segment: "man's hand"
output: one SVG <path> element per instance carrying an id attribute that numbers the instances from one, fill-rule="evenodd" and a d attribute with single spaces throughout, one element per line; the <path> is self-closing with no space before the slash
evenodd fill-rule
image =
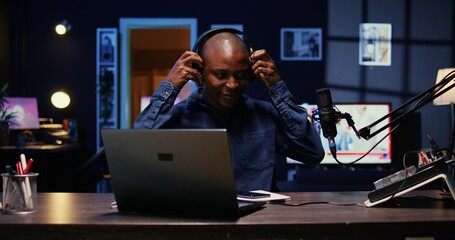
<path id="1" fill-rule="evenodd" d="M 253 73 L 261 79 L 268 88 L 269 88 L 274 85 L 280 81 L 281 81 L 281 78 L 277 70 L 276 66 L 274 62 L 265 50 L 256 50 L 251 56 L 253 64 L 252 69 Z"/>
<path id="2" fill-rule="evenodd" d="M 195 53 L 190 51 L 185 51 L 182 55 L 176 62 L 171 70 L 165 79 L 165 81 L 171 82 L 171 83 L 180 88 L 181 88 L 190 80 L 195 81 L 197 85 L 202 85 L 202 73 L 197 69 L 192 67 L 193 63 L 194 64 L 202 69 L 203 60 L 199 55 Z"/>

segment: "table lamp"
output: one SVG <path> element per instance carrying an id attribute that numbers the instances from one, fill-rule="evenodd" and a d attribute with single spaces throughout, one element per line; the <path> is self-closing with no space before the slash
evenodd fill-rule
<path id="1" fill-rule="evenodd" d="M 51 97 L 51 101 L 54 107 L 61 109 L 68 107 L 71 101 L 71 100 L 69 96 L 66 92 L 62 91 L 58 91 L 54 93 L 53 94 Z"/>
<path id="2" fill-rule="evenodd" d="M 446 92 L 433 100 L 433 104 L 436 105 L 450 105 L 451 107 L 451 114 L 452 126 L 454 126 L 455 114 L 454 108 L 455 96 L 455 88 L 452 88 L 452 89 Z M 443 69 L 439 69 L 437 73 L 436 84 L 437 84 L 443 79 L 450 73 L 455 70 L 455 68 L 445 68 Z M 450 86 L 449 85 L 448 83 L 446 86 L 441 89 L 442 90 Z"/>

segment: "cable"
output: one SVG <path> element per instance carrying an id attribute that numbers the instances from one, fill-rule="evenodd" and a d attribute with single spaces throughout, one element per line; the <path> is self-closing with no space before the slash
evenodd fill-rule
<path id="1" fill-rule="evenodd" d="M 412 151 L 405 153 L 403 156 L 403 161 L 402 159 L 404 170 L 405 170 L 405 174 L 404 178 L 397 191 L 390 196 L 390 199 L 394 198 L 396 194 L 397 193 L 401 192 L 403 190 L 403 186 L 404 186 L 408 177 L 407 170 L 406 162 L 406 158 L 409 154 L 413 153 L 417 153 L 420 151 Z"/>
<path id="2" fill-rule="evenodd" d="M 401 124 L 398 124 L 389 132 L 383 137 L 374 145 L 363 155 L 357 159 L 351 162 L 345 163 L 344 163 L 340 161 L 334 156 L 333 157 L 338 164 L 343 165 L 350 165 L 355 163 L 359 161 L 369 154 L 373 149 L 377 146 L 386 138 Z"/>

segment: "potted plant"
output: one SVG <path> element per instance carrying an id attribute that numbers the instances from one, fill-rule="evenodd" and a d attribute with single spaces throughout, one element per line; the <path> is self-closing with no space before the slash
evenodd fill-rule
<path id="1" fill-rule="evenodd" d="M 14 123 L 12 123 L 12 118 L 13 120 L 16 116 L 16 112 L 8 111 L 8 107 L 9 108 L 6 104 L 8 102 L 6 98 L 7 97 L 8 83 L 7 83 L 3 85 L 3 86 L 0 90 L 0 146 L 4 146 L 9 145 L 9 141 L 10 131 L 9 126 Z"/>

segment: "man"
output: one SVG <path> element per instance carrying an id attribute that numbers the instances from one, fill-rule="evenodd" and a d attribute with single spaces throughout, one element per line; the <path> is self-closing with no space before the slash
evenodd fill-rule
<path id="1" fill-rule="evenodd" d="M 278 72 L 274 63 L 265 50 L 258 50 L 250 55 L 245 43 L 236 35 L 231 32 L 220 32 L 206 39 L 199 54 L 187 51 L 179 58 L 167 77 L 159 86 L 146 109 L 142 112 L 134 124 L 134 128 L 156 129 L 161 128 L 226 128 L 228 134 L 237 187 L 238 191 L 247 191 L 260 189 L 272 191 L 272 183 L 276 152 L 308 164 L 318 164 L 324 158 L 324 152 L 318 132 L 311 125 L 307 118 L 307 113 L 305 109 L 297 105 Z M 269 94 L 272 103 L 251 99 L 243 94 L 249 82 L 257 75 L 269 90 Z M 200 87 L 199 91 L 194 92 L 185 100 L 173 106 L 173 102 L 180 90 L 190 79 L 194 80 Z M 204 150 L 203 146 L 195 151 Z"/>

